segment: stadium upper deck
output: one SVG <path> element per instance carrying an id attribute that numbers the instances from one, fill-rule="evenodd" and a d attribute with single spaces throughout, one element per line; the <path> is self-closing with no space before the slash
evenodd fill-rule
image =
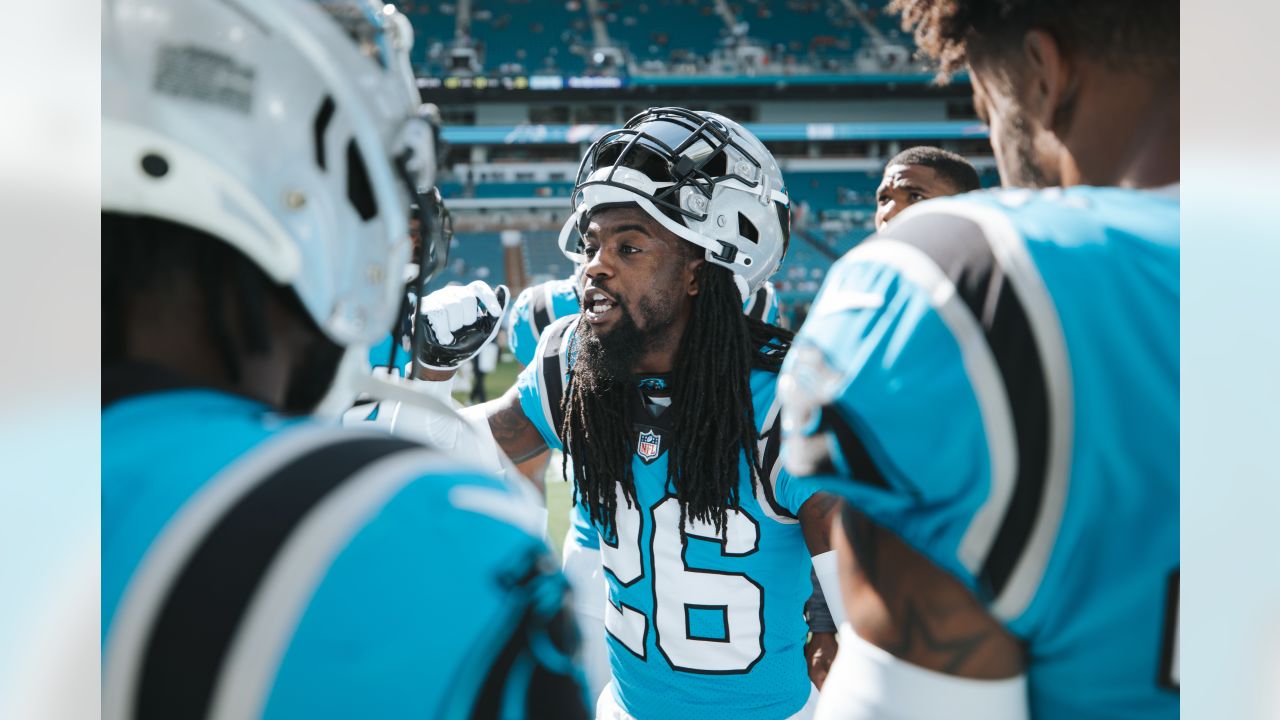
<path id="1" fill-rule="evenodd" d="M 566 86 L 571 78 L 588 87 L 593 76 L 602 88 L 627 80 L 643 83 L 645 78 L 680 78 L 708 82 L 740 82 L 742 77 L 833 75 L 831 81 L 868 74 L 916 75 L 928 79 L 911 57 L 911 43 L 877 4 L 852 0 L 640 0 L 465 0 L 436 4 L 413 0 L 397 2 L 413 22 L 417 36 L 413 60 L 421 76 L 465 87 L 476 81 L 508 79 L 513 87 L 547 87 Z"/>

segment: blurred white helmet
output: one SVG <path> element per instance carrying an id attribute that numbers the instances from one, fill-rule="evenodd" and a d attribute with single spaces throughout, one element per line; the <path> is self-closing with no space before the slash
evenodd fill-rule
<path id="1" fill-rule="evenodd" d="M 390 6 L 371 0 L 233 2 L 229 0 L 106 0 L 103 15 L 102 211 L 159 218 L 208 232 L 240 250 L 275 281 L 291 286 L 312 318 L 331 340 L 344 347 L 368 346 L 382 339 L 394 322 L 404 296 L 406 269 L 411 253 L 409 217 L 415 202 L 425 214 L 435 209 L 427 194 L 435 183 L 436 160 L 431 128 L 419 114 L 419 98 L 409 64 L 411 25 Z M 427 262 L 420 272 L 429 276 L 445 264 L 447 247 L 425 236 Z"/>
<path id="2" fill-rule="evenodd" d="M 581 164 L 572 198 L 574 213 L 560 233 L 560 248 L 574 262 L 585 261 L 579 250 L 580 226 L 595 210 L 634 203 L 676 235 L 706 250 L 705 259 L 730 270 L 745 301 L 778 269 L 789 241 L 789 199 L 777 161 L 755 136 L 734 120 L 709 112 L 667 107 L 648 109 L 629 120 L 623 128 L 606 133 L 590 147 Z"/>

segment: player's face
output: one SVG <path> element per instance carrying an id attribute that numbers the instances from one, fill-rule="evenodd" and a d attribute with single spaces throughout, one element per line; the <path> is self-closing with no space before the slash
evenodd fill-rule
<path id="1" fill-rule="evenodd" d="M 909 206 L 930 198 L 957 194 L 959 190 L 946 180 L 933 168 L 919 165 L 905 165 L 897 164 L 886 167 L 882 181 L 877 190 L 877 208 L 875 218 L 875 225 L 878 232 L 894 217 Z"/>
<path id="2" fill-rule="evenodd" d="M 584 270 L 582 300 L 583 316 L 594 334 L 603 338 L 624 324 L 633 324 L 640 334 L 654 340 L 674 327 L 681 318 L 687 319 L 694 287 L 693 272 L 697 263 L 684 248 L 685 241 L 664 228 L 639 208 L 624 207 L 601 210 L 593 214 L 583 234 L 584 252 L 587 258 Z"/>
<path id="3" fill-rule="evenodd" d="M 994 66 L 994 60 L 981 63 L 972 63 L 970 69 L 975 107 L 980 118 L 990 126 L 992 144 L 1003 186 L 1034 188 L 1055 186 L 1061 184 L 1059 171 L 1054 160 L 1055 149 L 1061 149 L 1053 136 L 1037 123 L 1014 95 L 1014 81 L 1010 80 Z"/>

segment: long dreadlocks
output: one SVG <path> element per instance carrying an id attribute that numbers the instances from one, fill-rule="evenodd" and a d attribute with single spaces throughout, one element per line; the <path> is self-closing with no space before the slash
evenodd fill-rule
<path id="1" fill-rule="evenodd" d="M 712 524 L 717 532 L 723 532 L 730 509 L 738 509 L 742 453 L 754 484 L 762 474 L 749 373 L 754 367 L 777 373 L 794 334 L 748 317 L 742 311 L 741 298 L 727 269 L 705 262 L 698 271 L 699 294 L 693 297 L 691 317 L 680 342 L 672 377 L 672 405 L 665 411 L 672 414 L 675 442 L 669 446 L 668 476 L 681 503 L 681 529 L 688 519 Z M 572 373 L 561 405 L 563 421 L 559 432 L 565 449 L 564 466 L 572 462 L 576 487 L 574 500 L 584 502 L 593 520 L 608 533 L 613 533 L 619 485 L 629 507 L 637 500 L 631 464 L 636 440 L 631 421 L 643 400 L 633 383 L 625 379 L 590 386 Z"/>

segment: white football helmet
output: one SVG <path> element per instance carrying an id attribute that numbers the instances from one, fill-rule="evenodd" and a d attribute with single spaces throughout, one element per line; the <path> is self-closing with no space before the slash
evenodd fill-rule
<path id="1" fill-rule="evenodd" d="M 207 232 L 238 248 L 275 281 L 291 286 L 312 318 L 333 342 L 348 348 L 367 347 L 383 339 L 402 304 L 411 249 L 409 226 L 411 205 L 419 205 L 424 236 L 433 225 L 436 160 L 431 128 L 418 112 L 420 101 L 407 56 L 412 39 L 411 25 L 393 7 L 374 0 L 227 2 L 212 0 L 106 0 L 102 23 L 102 211 L 162 218 Z M 422 277 L 446 265 L 448 244 L 426 236 Z"/>
<path id="2" fill-rule="evenodd" d="M 789 240 L 789 199 L 778 163 L 757 137 L 736 122 L 718 114 L 673 107 L 648 109 L 629 120 L 623 128 L 608 132 L 591 146 L 581 164 L 572 198 L 574 212 L 562 230 L 559 241 L 562 252 L 577 263 L 586 261 L 579 251 L 580 226 L 594 210 L 635 203 L 672 233 L 706 250 L 706 260 L 731 270 L 744 302 L 779 268 Z"/>

